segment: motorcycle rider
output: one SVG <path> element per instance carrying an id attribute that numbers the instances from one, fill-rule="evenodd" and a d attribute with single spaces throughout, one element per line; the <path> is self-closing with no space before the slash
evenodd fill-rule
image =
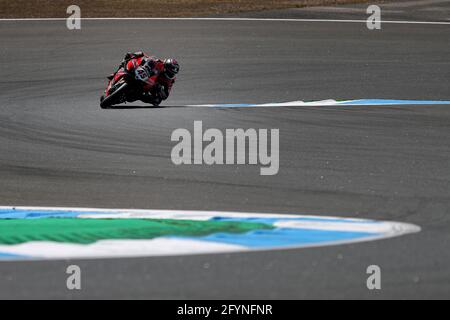
<path id="1" fill-rule="evenodd" d="M 156 57 L 147 55 L 141 51 L 136 52 L 128 52 L 125 56 L 119 67 L 119 68 L 124 68 L 131 63 L 130 67 L 136 68 L 140 66 L 146 71 L 148 76 L 144 83 L 142 95 L 136 98 L 146 103 L 150 103 L 156 106 L 160 104 L 162 101 L 167 99 L 176 80 L 176 76 L 179 71 L 180 66 L 176 60 L 172 58 L 169 58 L 162 60 Z M 107 78 L 110 80 L 115 76 L 113 74 Z"/>

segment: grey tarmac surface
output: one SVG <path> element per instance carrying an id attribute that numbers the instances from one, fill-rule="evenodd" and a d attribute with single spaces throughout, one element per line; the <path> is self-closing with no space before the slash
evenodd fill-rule
<path id="1" fill-rule="evenodd" d="M 423 25 L 383 25 L 382 31 L 369 31 L 364 24 L 347 23 L 180 21 L 83 21 L 81 31 L 68 31 L 63 21 L 47 22 L 0 22 L 0 147 L 0 205 L 69 206 L 86 207 L 220 210 L 331 215 L 402 221 L 420 225 L 424 230 L 416 234 L 374 242 L 321 248 L 268 252 L 152 258 L 0 263 L 0 298 L 164 298 L 188 299 L 289 298 L 450 298 L 450 184 L 450 106 L 320 107 L 254 108 L 222 109 L 181 107 L 186 104 L 209 103 L 257 103 L 305 100 L 376 98 L 449 100 L 450 63 L 449 26 Z M 260 176 L 258 166 L 174 166 L 170 160 L 172 130 L 179 128 L 193 129 L 194 120 L 202 120 L 205 128 L 280 128 L 280 170 L 277 176 Z M 110 73 L 126 51 L 139 49 L 161 56 L 175 55 L 182 64 L 182 73 L 165 108 L 145 108 L 139 103 L 116 110 L 101 110 L 98 105 L 99 96 L 106 85 L 105 76 Z M 82 291 L 67 291 L 65 268 L 76 263 L 82 268 Z M 366 268 L 373 263 L 382 268 L 382 290 L 376 292 L 366 289 Z"/>

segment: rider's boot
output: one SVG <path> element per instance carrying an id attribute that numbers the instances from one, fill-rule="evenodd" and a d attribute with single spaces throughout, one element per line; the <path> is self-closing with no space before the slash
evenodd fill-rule
<path id="1" fill-rule="evenodd" d="M 145 103 L 149 103 L 153 105 L 154 106 L 159 106 L 162 100 L 162 99 L 149 93 L 143 93 L 140 99 L 142 101 Z"/>

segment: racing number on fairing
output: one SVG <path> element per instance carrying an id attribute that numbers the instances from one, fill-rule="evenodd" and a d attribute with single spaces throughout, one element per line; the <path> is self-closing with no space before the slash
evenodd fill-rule
<path id="1" fill-rule="evenodd" d="M 148 73 L 144 68 L 140 67 L 137 67 L 135 71 L 136 79 L 138 80 L 145 81 L 149 78 L 149 74 Z"/>
<path id="2" fill-rule="evenodd" d="M 136 70 L 136 76 L 137 80 L 146 81 L 148 78 L 152 77 L 155 73 L 154 67 L 154 63 L 153 62 L 149 60 L 150 61 L 146 61 L 143 65 L 138 67 Z"/>

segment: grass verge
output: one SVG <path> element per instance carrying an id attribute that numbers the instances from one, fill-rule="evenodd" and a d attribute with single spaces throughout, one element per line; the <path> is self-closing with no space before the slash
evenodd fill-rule
<path id="1" fill-rule="evenodd" d="M 82 17 L 184 17 L 203 16 L 244 12 L 291 8 L 298 8 L 310 6 L 319 6 L 370 2 L 366 0 L 128 0 L 126 1 L 120 0 L 11 0 L 0 0 L 0 18 L 59 18 L 69 16 L 66 12 L 68 6 L 73 4 L 78 5 L 81 9 Z"/>

